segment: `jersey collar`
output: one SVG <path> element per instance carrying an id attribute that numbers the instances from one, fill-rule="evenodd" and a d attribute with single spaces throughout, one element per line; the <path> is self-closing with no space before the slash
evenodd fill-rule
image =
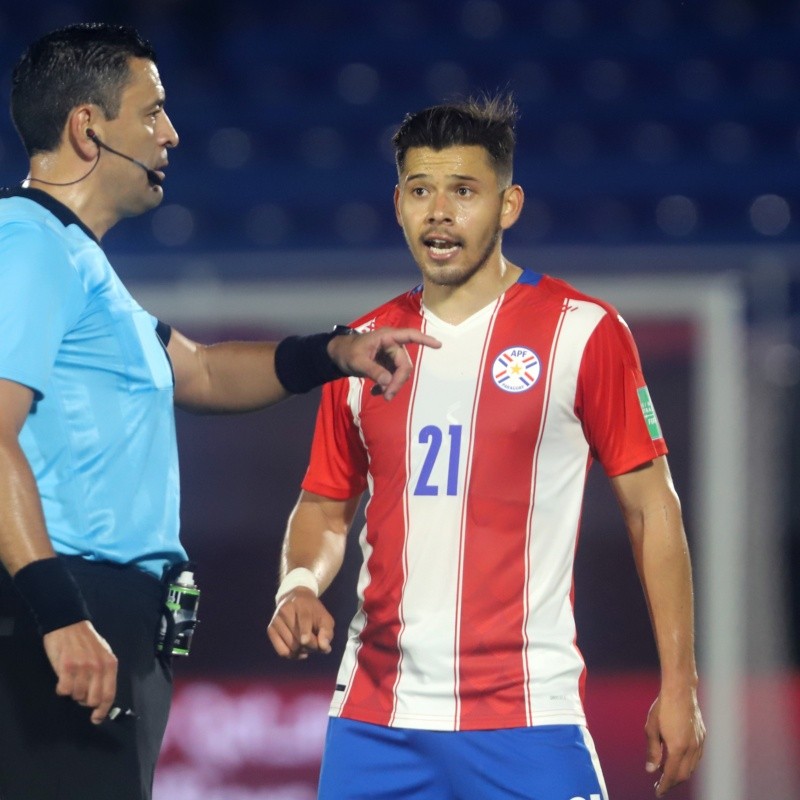
<path id="1" fill-rule="evenodd" d="M 65 205 L 47 193 L 38 189 L 19 187 L 0 189 L 0 198 L 11 197 L 22 197 L 38 203 L 51 213 L 66 227 L 72 224 L 79 226 L 92 240 L 99 244 L 100 242 L 94 234 L 80 219 L 76 214 Z"/>

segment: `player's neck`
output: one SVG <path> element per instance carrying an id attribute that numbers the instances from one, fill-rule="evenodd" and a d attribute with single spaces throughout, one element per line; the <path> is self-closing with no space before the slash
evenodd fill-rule
<path id="1" fill-rule="evenodd" d="M 507 261 L 501 256 L 495 267 L 481 269 L 462 284 L 454 285 L 435 284 L 427 280 L 423 280 L 423 301 L 426 307 L 441 320 L 453 325 L 458 325 L 494 301 L 517 281 L 522 272 L 520 268 Z"/>

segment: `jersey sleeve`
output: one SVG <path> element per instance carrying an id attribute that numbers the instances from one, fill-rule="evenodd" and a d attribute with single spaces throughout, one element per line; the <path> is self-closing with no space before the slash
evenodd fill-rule
<path id="1" fill-rule="evenodd" d="M 623 474 L 668 452 L 642 371 L 638 352 L 629 328 L 616 312 L 612 310 L 603 317 L 588 341 L 579 372 L 575 411 L 581 422 L 592 453 L 610 477 Z"/>
<path id="2" fill-rule="evenodd" d="M 345 500 L 360 495 L 367 487 L 366 477 L 368 466 L 368 458 L 347 400 L 352 379 L 344 378 L 323 385 L 320 404 L 317 415 L 308 468 L 301 486 L 305 490 L 335 500 Z"/>
<path id="3" fill-rule="evenodd" d="M 87 300 L 81 281 L 57 239 L 40 226 L 27 223 L 9 223 L 0 227 L 0 376 L 28 386 L 41 397 L 63 338 L 79 318 Z"/>

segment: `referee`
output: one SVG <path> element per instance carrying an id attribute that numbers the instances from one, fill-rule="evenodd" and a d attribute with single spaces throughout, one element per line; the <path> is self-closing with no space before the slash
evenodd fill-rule
<path id="1" fill-rule="evenodd" d="M 416 331 L 387 328 L 355 337 L 328 333 L 273 342 L 229 342 L 208 346 L 198 344 L 144 311 L 123 286 L 101 248 L 101 238 L 122 218 L 147 212 L 162 202 L 169 154 L 179 137 L 165 110 L 165 94 L 152 47 L 129 27 L 82 23 L 52 32 L 32 44 L 14 69 L 11 102 L 12 118 L 31 161 L 29 175 L 20 186 L 0 193 L 0 721 L 0 796 L 5 800 L 145 800 L 151 796 L 154 770 L 168 715 L 171 692 L 171 609 L 165 609 L 166 583 L 190 565 L 179 537 L 179 481 L 173 404 L 195 412 L 232 413 L 257 410 L 344 374 L 366 376 L 390 400 L 411 372 L 404 343 L 439 344 Z"/>

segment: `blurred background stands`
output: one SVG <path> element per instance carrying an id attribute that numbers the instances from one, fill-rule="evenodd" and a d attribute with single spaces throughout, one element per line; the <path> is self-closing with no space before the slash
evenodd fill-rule
<path id="1" fill-rule="evenodd" d="M 392 247 L 402 244 L 390 203 L 395 178 L 390 137 L 407 111 L 475 91 L 513 90 L 521 108 L 516 178 L 527 190 L 527 207 L 512 236 L 516 245 L 800 242 L 799 4 L 795 2 L 714 2 L 543 0 L 475 0 L 430 4 L 404 1 L 273 4 L 244 0 L 222 3 L 211 0 L 121 0 L 117 2 L 39 2 L 34 6 L 5 4 L 0 13 L 0 49 L 4 76 L 26 43 L 52 27 L 84 18 L 134 22 L 156 46 L 168 96 L 167 108 L 182 138 L 171 158 L 164 206 L 111 232 L 106 245 L 115 252 L 135 254 L 165 248 L 187 252 L 308 248 Z M 25 160 L 9 120 L 0 119 L 0 168 L 4 182 L 15 182 L 25 174 Z"/>

